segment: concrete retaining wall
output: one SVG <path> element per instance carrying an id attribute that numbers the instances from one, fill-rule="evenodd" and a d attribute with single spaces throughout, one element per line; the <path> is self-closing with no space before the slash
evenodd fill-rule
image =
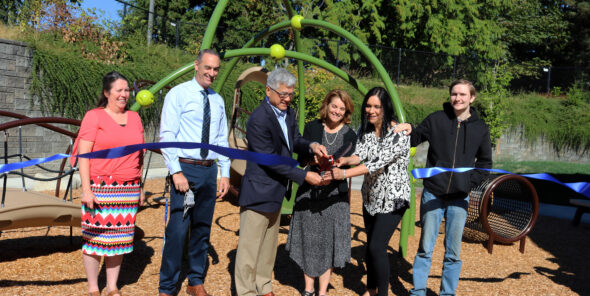
<path id="1" fill-rule="evenodd" d="M 517 162 L 524 161 L 557 161 L 564 162 L 585 163 L 590 164 L 590 155 L 586 154 L 582 155 L 574 151 L 568 149 L 558 152 L 556 152 L 552 144 L 540 138 L 536 141 L 532 143 L 523 136 L 522 129 L 507 130 L 501 137 L 497 144 L 493 149 L 493 161 L 513 161 Z M 426 161 L 426 156 L 428 149 L 428 143 L 423 143 L 417 147 L 417 152 L 413 162 L 418 165 L 423 166 Z"/>

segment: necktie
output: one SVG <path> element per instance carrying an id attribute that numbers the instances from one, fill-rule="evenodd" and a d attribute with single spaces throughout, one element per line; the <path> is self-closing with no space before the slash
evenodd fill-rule
<path id="1" fill-rule="evenodd" d="M 211 118 L 210 105 L 207 93 L 205 90 L 201 91 L 201 92 L 203 96 L 204 104 L 203 120 L 202 131 L 202 136 L 201 143 L 209 144 L 210 122 Z M 206 158 L 208 154 L 208 149 L 201 149 L 200 152 L 202 159 L 206 159 Z"/>

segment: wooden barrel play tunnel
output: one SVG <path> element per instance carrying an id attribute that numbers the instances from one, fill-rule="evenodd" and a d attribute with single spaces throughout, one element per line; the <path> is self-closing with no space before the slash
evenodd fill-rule
<path id="1" fill-rule="evenodd" d="M 520 252 L 524 254 L 526 236 L 532 229 L 537 219 L 539 205 L 537 193 L 532 184 L 523 176 L 506 174 L 504 175 L 491 175 L 477 187 L 472 189 L 469 196 L 469 202 L 465 236 L 472 238 L 476 237 L 487 239 L 488 252 L 492 253 L 494 240 L 501 243 L 512 243 L 520 240 Z"/>

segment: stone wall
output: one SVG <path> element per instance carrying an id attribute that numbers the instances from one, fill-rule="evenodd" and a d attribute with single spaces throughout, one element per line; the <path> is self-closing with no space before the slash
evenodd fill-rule
<path id="1" fill-rule="evenodd" d="M 30 117 L 45 117 L 38 104 L 33 104 L 34 100 L 31 96 L 30 88 L 32 65 L 33 51 L 22 42 L 0 39 L 0 110 L 16 113 Z M 71 139 L 56 132 L 34 125 L 28 125 L 21 128 L 14 128 L 7 130 L 8 144 L 8 156 L 21 153 L 32 158 L 46 157 L 58 153 L 65 153 Z M 25 168 L 25 173 L 34 174 L 44 171 L 36 167 Z M 0 116 L 0 123 L 16 120 L 16 118 Z M 54 162 L 47 165 L 49 169 L 59 169 L 59 162 Z M 54 124 L 65 129 L 76 129 L 68 125 L 62 125 Z M 11 162 L 18 161 L 18 158 L 11 158 Z M 4 141 L 5 133 L 0 136 Z M 22 152 L 20 148 L 19 141 L 22 145 Z"/>
<path id="2" fill-rule="evenodd" d="M 551 143 L 540 137 L 536 141 L 532 142 L 525 138 L 522 129 L 515 129 L 507 131 L 503 134 L 494 152 L 498 160 L 525 161 L 558 161 L 590 164 L 590 153 L 582 154 L 572 150 L 567 149 L 557 152 Z"/>
<path id="3" fill-rule="evenodd" d="M 31 104 L 31 99 L 30 86 L 33 51 L 22 42 L 0 39 L 0 110 L 21 114 L 30 117 L 38 117 L 42 116 L 39 106 Z M 8 155 L 20 153 L 19 146 L 19 137 L 23 144 L 22 154 L 32 157 L 42 157 L 57 149 L 56 145 L 65 139 L 55 139 L 50 134 L 55 134 L 55 132 L 46 132 L 44 129 L 32 126 L 25 126 L 21 129 L 15 128 L 10 129 L 0 135 L 3 141 L 7 135 L 8 141 Z M 3 123 L 15 120 L 14 118 L 1 116 L 0 123 Z M 34 168 L 26 169 L 27 173 L 37 172 L 41 170 Z M 18 158 L 11 158 L 10 162 L 18 161 Z M 1 151 L 3 157 L 5 151 Z M 51 137 L 49 140 L 44 137 Z"/>
<path id="4" fill-rule="evenodd" d="M 3 110 L 23 114 L 32 117 L 41 115 L 40 110 L 38 106 L 31 106 L 30 101 L 30 82 L 33 51 L 22 42 L 0 39 L 0 109 Z M 0 118 L 1 122 L 6 122 L 7 118 Z"/>

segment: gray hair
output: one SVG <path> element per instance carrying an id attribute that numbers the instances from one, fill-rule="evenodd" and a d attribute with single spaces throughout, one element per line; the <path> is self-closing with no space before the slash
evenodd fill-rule
<path id="1" fill-rule="evenodd" d="M 202 51 L 201 49 L 197 55 L 196 61 L 200 63 L 204 54 L 209 54 L 217 56 L 218 58 L 220 57 L 218 52 L 212 49 L 203 49 Z"/>
<path id="2" fill-rule="evenodd" d="M 278 89 L 279 88 L 279 84 L 282 84 L 288 87 L 291 87 L 295 85 L 296 81 L 296 80 L 295 76 L 285 69 L 283 68 L 278 68 L 274 70 L 268 75 L 267 81 L 266 85 L 274 89 Z"/>

